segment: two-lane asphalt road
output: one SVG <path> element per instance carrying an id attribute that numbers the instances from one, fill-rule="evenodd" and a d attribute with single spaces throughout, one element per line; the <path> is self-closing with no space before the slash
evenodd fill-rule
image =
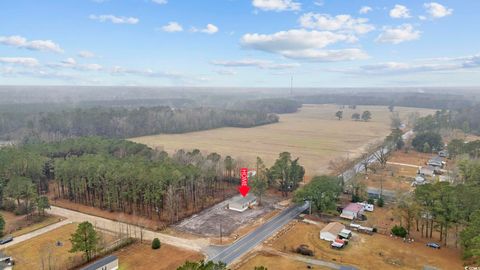
<path id="1" fill-rule="evenodd" d="M 307 202 L 300 206 L 296 205 L 288 208 L 249 234 L 238 240 L 234 243 L 226 247 L 221 248 L 219 247 L 213 247 L 210 249 L 218 251 L 208 260 L 217 262 L 220 261 L 229 264 L 253 249 L 288 223 L 309 207 L 309 203 Z"/>

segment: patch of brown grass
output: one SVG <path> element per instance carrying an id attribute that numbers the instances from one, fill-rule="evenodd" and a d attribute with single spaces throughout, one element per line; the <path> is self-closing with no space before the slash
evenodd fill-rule
<path id="1" fill-rule="evenodd" d="M 381 140 L 390 133 L 390 114 L 386 106 L 358 106 L 355 111 L 344 107 L 344 120 L 338 121 L 333 114 L 340 109 L 335 105 L 304 105 L 299 112 L 291 114 L 281 114 L 279 123 L 249 128 L 224 128 L 181 134 L 166 134 L 134 138 L 130 140 L 140 143 L 144 143 L 154 148 L 159 148 L 171 153 L 181 149 L 198 149 L 205 152 L 217 152 L 223 156 L 230 155 L 245 162 L 247 166 L 253 166 L 257 156 L 261 157 L 268 166 L 272 165 L 280 152 L 288 151 L 295 157 L 300 157 L 300 163 L 306 168 L 306 176 L 310 176 L 328 172 L 328 162 L 336 157 L 349 155 L 351 159 L 362 152 L 364 147 L 373 142 Z M 369 109 L 372 113 L 372 120 L 368 122 L 354 121 L 350 119 L 353 112 L 360 112 Z M 432 113 L 434 110 L 395 107 L 401 117 L 405 118 L 409 113 L 418 111 L 422 115 Z"/>
<path id="2" fill-rule="evenodd" d="M 119 270 L 149 270 L 153 269 L 160 270 L 166 270 L 175 269 L 181 265 L 186 261 L 198 261 L 204 258 L 202 254 L 177 248 L 173 246 L 162 244 L 161 248 L 157 250 L 153 250 L 149 244 L 143 243 L 136 243 L 114 253 L 119 259 Z"/>
<path id="3" fill-rule="evenodd" d="M 303 269 L 307 269 L 308 264 L 303 262 L 297 261 L 293 259 L 283 257 L 278 255 L 274 255 L 269 253 L 263 252 L 259 252 L 251 258 L 247 260 L 236 268 L 233 269 L 244 270 L 253 270 L 255 266 L 263 266 L 268 269 L 277 270 L 288 270 Z M 313 269 L 326 270 L 331 268 L 326 268 L 318 266 L 313 266 Z"/>
<path id="4" fill-rule="evenodd" d="M 14 258 L 16 270 L 29 269 L 43 269 L 42 266 L 46 269 L 69 269 L 77 265 L 82 262 L 82 253 L 70 253 L 69 251 L 72 247 L 69 239 L 76 229 L 78 224 L 73 223 L 45 233 L 28 240 L 22 242 L 9 247 L 5 249 L 5 253 Z M 105 234 L 101 233 L 102 239 L 102 243 L 107 245 L 115 240 L 116 238 L 109 234 Z M 58 240 L 61 244 L 59 247 L 56 244 Z"/>
<path id="5" fill-rule="evenodd" d="M 39 216 L 32 216 L 28 218 L 25 215 L 21 216 L 17 216 L 11 212 L 5 211 L 0 211 L 0 213 L 4 218 L 6 224 L 5 225 L 4 235 L 11 235 L 15 237 L 34 231 L 53 224 L 59 222 L 63 220 L 63 218 L 58 216 L 53 215 Z"/>

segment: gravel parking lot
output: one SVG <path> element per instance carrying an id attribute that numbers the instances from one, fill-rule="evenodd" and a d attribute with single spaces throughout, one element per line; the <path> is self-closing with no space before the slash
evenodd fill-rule
<path id="1" fill-rule="evenodd" d="M 222 233 L 224 236 L 228 236 L 238 228 L 252 223 L 257 219 L 272 211 L 277 207 L 276 203 L 280 201 L 282 198 L 274 196 L 269 195 L 262 197 L 262 206 L 256 206 L 252 209 L 248 209 L 242 213 L 228 209 L 227 206 L 235 197 L 229 199 L 215 205 L 189 218 L 184 220 L 175 226 L 176 229 L 190 233 L 206 236 L 218 236 L 220 231 L 220 226 L 222 226 Z"/>

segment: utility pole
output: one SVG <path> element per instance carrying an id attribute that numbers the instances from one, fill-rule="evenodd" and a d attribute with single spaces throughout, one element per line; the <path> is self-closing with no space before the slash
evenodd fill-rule
<path id="1" fill-rule="evenodd" d="M 220 244 L 222 244 L 222 222 L 220 222 Z"/>

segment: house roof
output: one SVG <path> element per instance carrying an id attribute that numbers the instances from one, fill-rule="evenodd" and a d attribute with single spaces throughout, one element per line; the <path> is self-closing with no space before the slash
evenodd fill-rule
<path id="1" fill-rule="evenodd" d="M 350 204 L 346 206 L 343 210 L 352 212 L 356 212 L 356 213 L 360 212 L 363 208 L 363 206 L 359 204 L 355 203 L 350 203 Z"/>
<path id="2" fill-rule="evenodd" d="M 321 230 L 321 233 L 326 232 L 328 232 L 332 234 L 337 235 L 343 230 L 345 229 L 345 226 L 342 224 L 338 222 L 332 222 L 328 224 Z"/>
<path id="3" fill-rule="evenodd" d="M 256 197 L 252 194 L 248 194 L 248 195 L 244 197 L 242 196 L 238 196 L 232 199 L 233 200 L 229 203 L 231 204 L 235 204 L 242 205 L 246 203 L 250 203 L 255 200 L 256 200 Z"/>
<path id="4" fill-rule="evenodd" d="M 118 260 L 118 257 L 113 255 L 109 255 L 111 256 L 108 256 L 98 260 L 91 264 L 81 269 L 82 270 L 96 270 L 116 260 Z"/>

